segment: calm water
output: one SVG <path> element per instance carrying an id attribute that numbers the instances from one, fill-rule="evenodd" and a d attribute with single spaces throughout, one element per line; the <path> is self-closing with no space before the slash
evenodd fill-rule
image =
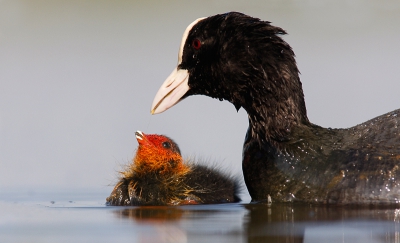
<path id="1" fill-rule="evenodd" d="M 400 236 L 399 209 L 379 208 L 333 207 L 302 205 L 278 204 L 269 205 L 244 203 L 236 204 L 185 206 L 171 207 L 104 207 L 104 198 L 108 195 L 101 193 L 67 193 L 57 192 L 19 194 L 11 192 L 0 194 L 0 242 L 7 242 L 352 242 L 400 242 Z"/>

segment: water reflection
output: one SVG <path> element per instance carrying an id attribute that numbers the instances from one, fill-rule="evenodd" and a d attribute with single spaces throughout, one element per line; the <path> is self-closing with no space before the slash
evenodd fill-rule
<path id="1" fill-rule="evenodd" d="M 149 232 L 139 232 L 139 242 L 202 242 L 206 241 L 225 242 L 245 242 L 243 237 L 242 222 L 245 212 L 242 206 L 238 204 L 231 204 L 229 205 L 202 205 L 190 206 L 170 207 L 166 206 L 156 207 L 130 207 L 114 211 L 116 217 L 130 220 L 134 225 L 147 226 L 152 228 L 154 234 L 149 234 Z"/>
<path id="2" fill-rule="evenodd" d="M 317 206 L 289 204 L 274 204 L 270 206 L 262 204 L 232 204 L 230 205 L 208 205 L 173 207 L 134 207 L 119 209 L 114 212 L 116 217 L 129 220 L 136 225 L 146 225 L 155 230 L 155 234 L 143 233 L 140 242 L 200 242 L 214 240 L 218 242 L 342 242 L 400 242 L 399 210 L 394 208 L 385 208 L 322 206 Z"/>
<path id="3" fill-rule="evenodd" d="M 148 242 L 174 242 L 181 243 L 187 242 L 187 235 L 185 231 L 174 223 L 182 219 L 182 215 L 186 212 L 178 207 L 140 207 L 138 208 L 126 208 L 121 210 L 115 211 L 117 217 L 130 219 L 141 224 L 147 224 L 153 228 L 154 232 L 146 230 L 138 232 L 138 241 L 143 243 Z"/>
<path id="4" fill-rule="evenodd" d="M 144 223 L 162 223 L 166 221 L 176 221 L 181 219 L 185 211 L 178 207 L 140 207 L 138 208 L 130 208 L 124 209 L 120 211 L 116 211 L 117 215 L 123 218 L 128 218 Z"/>
<path id="5" fill-rule="evenodd" d="M 323 242 L 399 242 L 399 233 L 398 210 L 391 208 L 383 208 L 324 206 L 318 206 L 283 204 L 274 204 L 270 207 L 265 205 L 253 204 L 243 206 L 249 211 L 244 221 L 248 242 Z"/>

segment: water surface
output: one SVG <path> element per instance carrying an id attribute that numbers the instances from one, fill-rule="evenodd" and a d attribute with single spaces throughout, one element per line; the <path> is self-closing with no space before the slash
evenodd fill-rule
<path id="1" fill-rule="evenodd" d="M 55 192 L 48 192 L 31 196 L 12 193 L 0 195 L 0 242 L 352 242 L 400 242 L 399 210 L 394 208 L 321 206 L 298 204 L 259 204 L 243 203 L 212 205 L 171 206 L 167 207 L 158 206 L 134 207 L 108 207 L 104 204 L 107 194 L 99 193 L 67 193 L 68 196 Z"/>

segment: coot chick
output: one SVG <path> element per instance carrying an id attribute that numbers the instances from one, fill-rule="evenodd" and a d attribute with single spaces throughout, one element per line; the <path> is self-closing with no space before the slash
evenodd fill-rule
<path id="1" fill-rule="evenodd" d="M 183 35 L 178 57 L 178 65 L 160 88 L 154 99 L 151 110 L 152 114 L 163 112 L 186 97 L 199 94 L 231 102 L 237 110 L 242 107 L 248 112 L 249 126 L 244 142 L 242 164 L 245 182 L 253 201 L 265 201 L 270 196 L 273 201 L 287 202 L 296 201 L 313 203 L 338 204 L 398 204 L 400 199 L 400 110 L 393 111 L 348 129 L 338 129 L 324 128 L 311 123 L 308 118 L 299 73 L 292 48 L 280 37 L 287 32 L 267 22 L 235 11 L 199 19 L 189 25 Z"/>
<path id="2" fill-rule="evenodd" d="M 135 134 L 139 145 L 132 164 L 129 165 L 125 171 L 121 172 L 122 176 L 110 195 L 106 200 L 106 204 L 112 206 L 145 205 L 174 205 L 197 204 L 228 203 L 241 201 L 238 196 L 239 189 L 237 181 L 214 168 L 208 168 L 208 167 L 183 160 L 178 145 L 171 139 L 163 135 L 147 134 L 137 131 Z"/>

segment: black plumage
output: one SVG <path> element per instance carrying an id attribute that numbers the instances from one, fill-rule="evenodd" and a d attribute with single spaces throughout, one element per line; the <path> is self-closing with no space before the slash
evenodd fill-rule
<path id="1" fill-rule="evenodd" d="M 152 107 L 152 113 L 161 113 L 188 96 L 200 94 L 231 102 L 238 109 L 242 107 L 248 112 L 249 127 L 245 138 L 242 163 L 245 182 L 253 201 L 264 201 L 271 197 L 272 201 L 296 201 L 316 203 L 353 204 L 398 204 L 400 199 L 400 168 L 400 110 L 393 111 L 356 126 L 346 129 L 335 129 L 319 127 L 308 120 L 302 87 L 294 53 L 289 45 L 280 37 L 287 32 L 264 21 L 236 12 L 231 12 L 197 20 L 188 27 L 183 36 L 177 68 L 167 79 L 156 95 Z"/>

